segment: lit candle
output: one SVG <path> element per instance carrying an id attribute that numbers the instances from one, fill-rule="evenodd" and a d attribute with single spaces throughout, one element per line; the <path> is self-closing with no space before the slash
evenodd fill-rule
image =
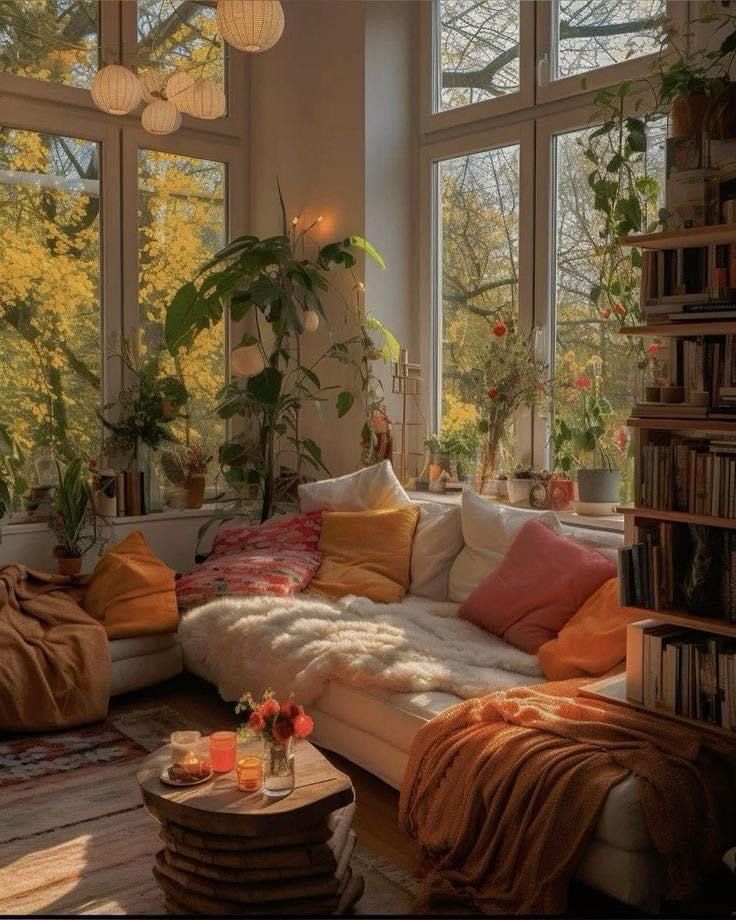
<path id="1" fill-rule="evenodd" d="M 258 792 L 261 788 L 262 783 L 261 774 L 261 758 L 257 756 L 246 756 L 237 761 L 237 784 L 239 791 L 250 793 Z"/>
<path id="2" fill-rule="evenodd" d="M 195 753 L 201 740 L 201 733 L 197 731 L 178 731 L 172 733 L 170 737 L 172 763 L 177 764 L 181 764 L 187 761 L 189 755 Z"/>
<path id="3" fill-rule="evenodd" d="M 211 766 L 213 771 L 218 772 L 227 772 L 235 769 L 236 763 L 236 733 L 229 731 L 214 732 L 210 737 Z"/>

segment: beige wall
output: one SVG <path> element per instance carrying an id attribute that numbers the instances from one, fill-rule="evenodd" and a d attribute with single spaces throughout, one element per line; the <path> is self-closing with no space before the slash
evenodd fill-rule
<path id="1" fill-rule="evenodd" d="M 280 232 L 280 215 L 275 183 L 279 179 L 290 217 L 299 214 L 307 223 L 319 215 L 325 217 L 315 236 L 322 243 L 353 233 L 367 236 L 387 258 L 387 272 L 369 268 L 366 277 L 361 259 L 357 280 L 367 280 L 367 305 L 402 336 L 410 332 L 414 276 L 414 249 L 411 224 L 414 190 L 413 130 L 410 124 L 412 90 L 414 2 L 369 0 L 284 0 L 286 27 L 281 41 L 271 51 L 251 58 L 248 136 L 251 167 L 250 196 L 251 231 L 260 235 Z M 359 434 L 363 419 L 357 408 L 338 423 L 332 397 L 323 422 L 312 409 L 304 411 L 304 426 L 321 446 L 329 469 L 336 474 L 353 470 L 359 463 Z M 344 338 L 352 332 L 345 322 L 345 304 L 336 293 L 325 299 L 335 337 Z M 318 353 L 328 341 L 326 329 L 303 338 L 306 355 Z M 348 272 L 333 275 L 343 296 L 352 302 L 354 279 Z M 321 374 L 323 383 L 346 383 L 346 370 L 333 364 Z"/>

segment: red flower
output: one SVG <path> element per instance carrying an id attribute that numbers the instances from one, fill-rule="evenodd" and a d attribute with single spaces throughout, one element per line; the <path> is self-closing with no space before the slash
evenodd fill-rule
<path id="1" fill-rule="evenodd" d="M 611 308 L 607 308 L 602 311 L 602 316 L 605 320 L 609 318 L 611 314 Z"/>
<path id="2" fill-rule="evenodd" d="M 286 718 L 292 720 L 304 712 L 303 707 L 291 700 L 289 700 L 281 706 L 281 714 Z"/>
<path id="3" fill-rule="evenodd" d="M 583 376 L 576 379 L 574 383 L 575 387 L 579 389 L 589 389 L 591 384 L 590 378 L 586 376 Z"/>
<path id="4" fill-rule="evenodd" d="M 507 330 L 506 325 L 502 321 L 498 321 L 493 327 L 492 331 L 494 335 L 498 337 L 502 337 L 506 334 Z"/>
<path id="5" fill-rule="evenodd" d="M 279 714 L 280 708 L 279 703 L 274 699 L 268 699 L 263 702 L 257 707 L 256 711 L 260 713 L 263 718 L 267 719 Z"/>
<path id="6" fill-rule="evenodd" d="M 293 723 L 290 719 L 279 718 L 274 724 L 272 730 L 275 739 L 281 742 L 285 742 L 295 734 L 295 728 Z M 297 716 L 297 719 L 304 718 L 301 716 Z"/>
<path id="7" fill-rule="evenodd" d="M 624 307 L 619 303 L 615 305 L 614 309 L 617 314 L 621 316 L 622 316 L 626 315 L 626 311 Z"/>
<path id="8" fill-rule="evenodd" d="M 489 387 L 486 392 L 487 397 L 490 399 L 496 398 L 497 394 L 497 388 L 493 387 Z"/>
<path id="9" fill-rule="evenodd" d="M 293 721 L 293 726 L 296 737 L 301 738 L 305 738 L 312 732 L 314 725 L 312 718 L 305 714 L 299 714 Z"/>
<path id="10" fill-rule="evenodd" d="M 647 346 L 647 353 L 651 356 L 655 356 L 659 350 L 659 345 L 655 344 L 651 344 Z"/>
<path id="11" fill-rule="evenodd" d="M 254 711 L 250 716 L 248 722 L 248 727 L 255 732 L 261 732 L 265 726 L 265 721 L 262 715 L 258 711 Z"/>

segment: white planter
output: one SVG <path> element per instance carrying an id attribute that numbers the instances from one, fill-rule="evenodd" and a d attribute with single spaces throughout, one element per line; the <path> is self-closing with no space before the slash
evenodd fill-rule
<path id="1" fill-rule="evenodd" d="M 529 495 L 531 487 L 533 483 L 533 479 L 515 479 L 511 478 L 507 480 L 508 495 L 510 503 L 516 505 L 529 503 Z"/>

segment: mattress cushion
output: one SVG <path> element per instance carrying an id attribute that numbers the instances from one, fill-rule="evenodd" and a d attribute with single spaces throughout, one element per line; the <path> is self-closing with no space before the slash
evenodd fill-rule
<path id="1" fill-rule="evenodd" d="M 157 653 L 173 647 L 177 645 L 177 639 L 175 631 L 170 633 L 117 639 L 110 640 L 111 659 L 113 662 L 145 655 Z"/>

